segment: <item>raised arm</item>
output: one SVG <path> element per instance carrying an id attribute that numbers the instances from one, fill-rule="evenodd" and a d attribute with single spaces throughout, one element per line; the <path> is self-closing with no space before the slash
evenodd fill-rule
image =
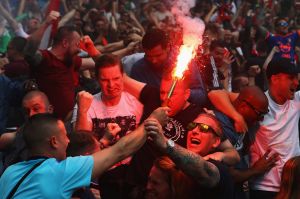
<path id="1" fill-rule="evenodd" d="M 59 22 L 58 25 L 58 27 L 64 26 L 66 24 L 73 18 L 76 12 L 75 8 L 74 10 L 73 8 L 72 10 L 66 13 Z"/>
<path id="2" fill-rule="evenodd" d="M 145 33 L 145 31 L 143 27 L 140 23 L 136 18 L 135 14 L 131 11 L 129 11 L 129 17 L 130 17 L 132 21 L 136 28 L 137 27 L 142 33 L 143 36 Z"/>
<path id="3" fill-rule="evenodd" d="M 98 152 L 93 155 L 94 161 L 94 165 L 92 175 L 93 178 L 97 178 L 105 171 L 113 165 L 118 162 L 124 159 L 140 148 L 144 144 L 147 139 L 147 133 L 144 128 L 143 124 L 129 134 L 121 138 L 117 143 L 110 147 Z M 164 107 L 165 108 L 159 108 L 154 111 L 150 116 L 150 118 L 154 118 L 160 122 L 160 123 L 164 124 L 167 117 L 167 112 L 168 108 Z"/>
<path id="4" fill-rule="evenodd" d="M 0 11 L 2 16 L 7 20 L 9 24 L 13 29 L 14 31 L 18 30 L 19 26 L 18 27 L 18 23 L 9 12 L 5 9 L 1 3 L 0 4 Z"/>
<path id="5" fill-rule="evenodd" d="M 82 91 L 77 94 L 77 109 L 74 109 L 74 114 L 78 114 L 76 116 L 76 121 L 74 125 L 76 131 L 82 131 L 80 130 L 87 131 L 91 131 L 92 129 L 92 124 L 88 119 L 88 111 L 90 107 L 93 100 L 93 96 L 89 93 L 85 91 Z"/>
<path id="6" fill-rule="evenodd" d="M 140 99 L 140 95 L 142 90 L 145 86 L 147 84 L 138 81 L 128 76 L 124 73 L 123 75 L 124 77 L 123 79 L 124 83 L 124 87 L 125 91 L 129 92 L 132 95 L 138 99 Z"/>
<path id="7" fill-rule="evenodd" d="M 192 178 L 200 185 L 206 187 L 214 187 L 219 183 L 220 179 L 220 174 L 218 168 L 213 164 L 205 160 L 199 155 L 175 144 L 173 148 L 167 144 L 167 138 L 163 134 L 162 128 L 156 120 L 149 119 L 144 122 L 145 128 L 149 133 L 149 135 L 158 148 L 170 158 L 171 158 L 178 168 L 180 168 L 184 173 Z"/>
<path id="8" fill-rule="evenodd" d="M 80 43 L 79 45 L 82 50 L 86 51 L 91 58 L 95 61 L 101 54 L 101 53 L 95 46 L 93 42 L 89 36 L 86 35 L 81 38 Z M 81 67 L 85 68 L 87 67 L 83 66 Z"/>
<path id="9" fill-rule="evenodd" d="M 205 16 L 204 21 L 207 25 L 209 23 L 212 16 L 214 14 L 218 7 L 214 4 L 213 4 L 211 9 L 207 15 Z"/>
<path id="10" fill-rule="evenodd" d="M 25 56 L 30 59 L 29 62 L 30 64 L 37 65 L 42 59 L 42 58 L 41 54 L 37 52 L 39 46 L 44 33 L 47 28 L 53 21 L 57 20 L 60 15 L 59 13 L 55 11 L 51 11 L 44 22 L 42 24 L 39 28 L 39 29 L 32 33 L 28 39 L 27 45 L 25 46 L 24 51 Z"/>
<path id="11" fill-rule="evenodd" d="M 274 46 L 270 52 L 263 65 L 263 70 L 266 71 L 269 63 L 270 63 L 274 56 L 274 54 L 280 52 L 280 50 L 278 46 Z"/>
<path id="12" fill-rule="evenodd" d="M 227 90 L 213 90 L 208 93 L 208 97 L 209 99 L 216 108 L 217 109 L 222 112 L 235 121 L 235 128 L 237 132 L 241 132 L 244 133 L 248 131 L 248 128 L 246 123 L 242 115 L 237 112 L 232 103 L 236 100 L 239 94 L 226 91 Z"/>
<path id="13" fill-rule="evenodd" d="M 26 2 L 26 0 L 20 0 L 18 11 L 17 16 L 21 15 L 24 11 L 25 6 Z"/>

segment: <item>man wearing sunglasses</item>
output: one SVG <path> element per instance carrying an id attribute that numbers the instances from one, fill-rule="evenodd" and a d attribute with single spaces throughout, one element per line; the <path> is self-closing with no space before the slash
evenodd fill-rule
<path id="1" fill-rule="evenodd" d="M 198 106 L 187 101 L 190 95 L 189 82 L 188 76 L 183 80 L 179 80 L 176 85 L 173 94 L 168 99 L 167 95 L 172 85 L 172 78 L 165 74 L 162 80 L 160 90 L 126 76 L 124 78 L 124 84 L 125 90 L 140 100 L 144 106 L 144 112 L 141 121 L 147 118 L 153 109 L 162 105 L 168 106 L 170 110 L 168 114 L 170 118 L 168 122 L 164 127 L 164 133 L 167 138 L 171 139 L 179 145 L 185 148 L 187 147 L 187 132 L 186 128 L 190 122 L 192 122 L 199 114 L 204 112 L 203 106 Z M 128 179 L 135 184 L 144 186 L 147 181 L 148 174 L 155 159 L 159 154 L 151 144 L 147 142 L 133 157 L 129 167 L 128 177 L 134 179 Z M 233 165 L 239 161 L 239 155 L 232 145 L 229 140 L 222 137 L 221 143 L 218 145 L 216 153 L 206 158 L 213 158 L 228 164 Z"/>
<path id="2" fill-rule="evenodd" d="M 290 59 L 291 63 L 295 63 L 295 50 L 296 42 L 298 39 L 300 34 L 300 30 L 298 30 L 294 32 L 289 32 L 289 24 L 286 19 L 287 18 L 278 18 L 275 22 L 275 24 L 276 34 L 270 33 L 268 30 L 261 26 L 259 27 L 262 34 L 266 39 L 271 50 L 275 45 L 279 48 L 279 52 L 275 52 L 274 58 L 283 58 Z"/>
<path id="3" fill-rule="evenodd" d="M 299 85 L 297 76 L 300 72 L 299 69 L 295 65 L 291 64 L 289 59 L 280 59 L 276 60 L 272 60 L 269 64 L 266 72 L 269 84 L 269 89 L 265 93 L 267 97 L 269 105 L 268 106 L 269 112 L 265 115 L 263 120 L 259 122 L 259 126 L 251 143 L 250 150 L 250 165 L 253 166 L 259 160 L 264 157 L 267 161 L 274 158 L 277 160 L 275 166 L 268 169 L 271 169 L 263 175 L 259 175 L 252 179 L 250 186 L 251 189 L 250 194 L 251 198 L 260 199 L 273 199 L 279 191 L 281 177 L 281 173 L 283 166 L 288 159 L 300 155 L 298 122 L 300 117 L 300 108 L 299 104 L 300 100 L 300 92 L 296 90 Z M 231 100 L 223 95 L 219 95 L 219 98 L 215 102 L 222 110 L 233 115 L 238 114 L 238 113 L 229 102 Z M 270 155 L 265 156 L 266 153 L 270 153 Z M 224 104 L 225 100 L 230 100 L 225 103 Z M 273 156 L 277 153 L 276 157 Z M 253 101 L 247 101 L 250 103 Z"/>
<path id="4" fill-rule="evenodd" d="M 217 109 L 221 111 L 213 111 L 221 123 L 226 136 L 231 142 L 235 147 L 238 150 L 242 149 L 243 145 L 243 139 L 245 134 L 248 130 L 248 126 L 252 126 L 258 122 L 263 120 L 264 116 L 268 113 L 268 100 L 266 96 L 261 89 L 255 86 L 250 86 L 243 88 L 240 93 L 231 93 L 224 90 L 214 90 L 209 92 L 208 96 L 212 103 Z M 229 110 L 228 106 L 221 103 L 222 99 L 228 99 L 228 101 L 233 101 Z"/>
<path id="5" fill-rule="evenodd" d="M 131 94 L 139 99 L 144 106 L 143 115 L 141 121 L 145 120 L 152 111 L 154 109 L 160 106 L 168 106 L 170 109 L 169 114 L 168 114 L 170 118 L 166 126 L 163 126 L 166 137 L 170 138 L 178 144 L 183 147 L 187 147 L 187 132 L 186 128 L 188 124 L 194 120 L 199 114 L 204 112 L 204 107 L 208 107 L 207 103 L 200 106 L 187 102 L 190 95 L 189 82 L 189 77 L 185 77 L 185 79 L 177 81 L 173 94 L 168 98 L 168 93 L 172 85 L 172 79 L 170 75 L 166 73 L 162 79 L 160 90 L 152 87 L 147 84 L 137 81 L 127 76 L 124 79 L 124 85 L 126 90 Z M 239 161 L 239 157 L 236 151 L 231 144 L 228 139 L 223 139 L 219 149 L 223 153 L 219 153 L 218 156 L 213 158 L 223 161 L 227 164 L 233 165 Z"/>
<path id="6" fill-rule="evenodd" d="M 270 159 L 266 160 L 262 158 L 264 160 L 257 160 L 257 165 L 249 167 L 248 154 L 247 150 L 248 148 L 247 138 L 254 136 L 251 128 L 248 132 L 248 127 L 256 127 L 257 122 L 263 120 L 265 115 L 268 113 L 268 99 L 261 89 L 255 86 L 248 86 L 241 90 L 240 94 L 234 93 L 230 93 L 223 90 L 218 90 L 212 91 L 208 94 L 209 98 L 216 108 L 223 112 L 214 111 L 222 126 L 224 134 L 240 154 L 241 160 L 236 166 L 229 169 L 236 183 L 235 188 L 235 194 L 240 198 L 246 197 L 243 187 L 244 182 L 255 176 L 263 174 L 275 165 L 277 154 L 272 155 Z M 227 106 L 222 103 L 222 99 L 233 100 L 231 109 L 227 109 Z M 268 153 L 265 153 L 263 157 L 267 157 Z M 260 167 L 256 166 L 260 164 Z"/>
<path id="7" fill-rule="evenodd" d="M 203 157 L 216 151 L 221 142 L 221 138 L 223 134 L 221 126 L 218 120 L 212 115 L 203 113 L 203 114 L 198 115 L 194 121 L 188 125 L 187 148 L 183 148 L 176 144 L 172 140 L 165 137 L 162 128 L 156 120 L 145 120 L 145 128 L 149 133 L 149 135 L 155 146 L 173 161 L 178 169 L 191 178 L 195 184 L 195 191 L 194 189 L 195 198 L 234 198 L 233 191 L 233 182 L 231 177 L 228 172 L 227 168 L 220 161 L 210 160 L 206 161 Z"/>

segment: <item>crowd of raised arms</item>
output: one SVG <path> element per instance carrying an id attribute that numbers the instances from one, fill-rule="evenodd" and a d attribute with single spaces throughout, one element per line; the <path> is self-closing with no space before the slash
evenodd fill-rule
<path id="1" fill-rule="evenodd" d="M 105 199 L 300 199 L 300 150 L 299 139 L 300 93 L 299 89 L 300 65 L 300 0 L 50 0 L 1 0 L 0 5 L 0 199 L 56 199 L 60 198 Z M 188 63 L 182 77 L 174 77 L 174 71 L 179 68 L 180 47 L 184 45 L 195 46 L 193 58 L 184 57 Z M 192 38 L 199 43 L 187 44 Z"/>

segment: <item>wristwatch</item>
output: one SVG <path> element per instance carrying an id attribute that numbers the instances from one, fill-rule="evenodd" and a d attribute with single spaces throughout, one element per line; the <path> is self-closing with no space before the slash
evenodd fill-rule
<path id="1" fill-rule="evenodd" d="M 172 139 L 168 139 L 166 143 L 167 144 L 167 148 L 168 152 L 169 150 L 174 148 L 175 147 L 175 143 Z"/>

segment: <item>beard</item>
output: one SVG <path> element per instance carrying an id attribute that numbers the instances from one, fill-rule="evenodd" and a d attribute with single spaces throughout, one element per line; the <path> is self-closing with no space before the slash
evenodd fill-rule
<path id="1" fill-rule="evenodd" d="M 68 68 L 72 66 L 73 62 L 73 56 L 67 55 L 66 54 L 64 61 L 65 64 Z"/>

